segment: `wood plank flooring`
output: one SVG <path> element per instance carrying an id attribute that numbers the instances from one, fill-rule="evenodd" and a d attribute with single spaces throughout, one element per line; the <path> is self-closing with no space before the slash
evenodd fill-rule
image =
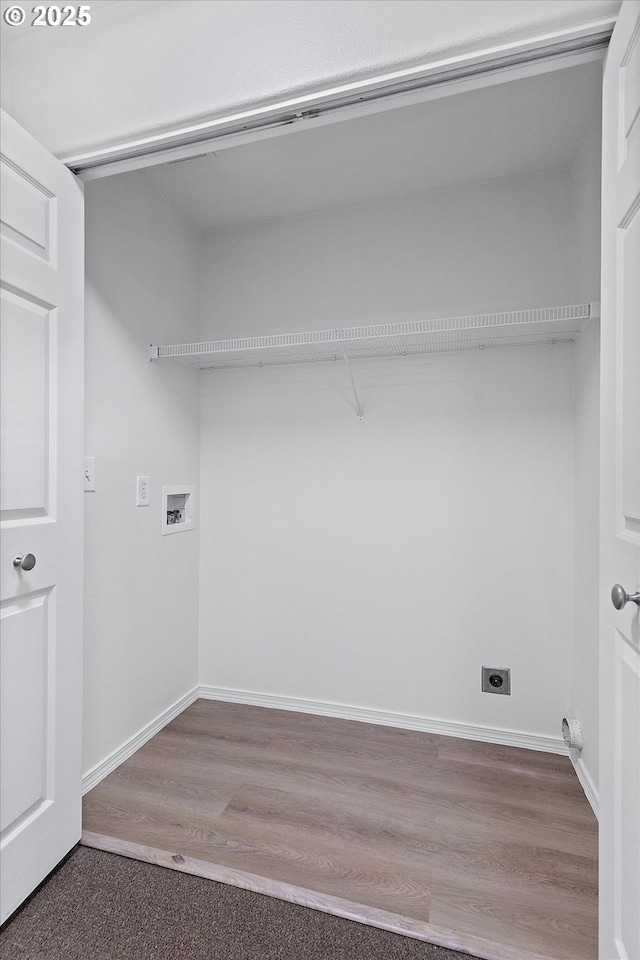
<path id="1" fill-rule="evenodd" d="M 594 960 L 597 956 L 597 823 L 567 757 L 351 721 L 236 704 L 198 700 L 83 798 L 83 844 L 255 890 L 492 960 Z"/>

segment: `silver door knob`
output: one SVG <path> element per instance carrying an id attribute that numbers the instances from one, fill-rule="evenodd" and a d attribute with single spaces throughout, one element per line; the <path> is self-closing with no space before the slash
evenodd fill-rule
<path id="1" fill-rule="evenodd" d="M 640 606 L 640 591 L 637 591 L 633 594 L 628 594 L 620 584 L 615 584 L 612 589 L 611 594 L 611 599 L 614 606 L 617 610 L 621 610 L 627 602 L 633 602 Z"/>
<path id="2" fill-rule="evenodd" d="M 14 568 L 23 570 L 28 572 L 34 568 L 36 564 L 36 557 L 30 553 L 14 557 L 12 562 Z"/>

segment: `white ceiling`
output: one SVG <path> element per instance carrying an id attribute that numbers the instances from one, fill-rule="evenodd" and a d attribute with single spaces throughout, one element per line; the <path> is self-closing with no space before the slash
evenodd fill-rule
<path id="1" fill-rule="evenodd" d="M 201 158 L 156 167 L 137 175 L 144 175 L 197 231 L 207 232 L 263 221 L 296 217 L 332 208 L 488 180 L 521 176 L 571 166 L 589 124 L 598 124 L 601 62 L 592 62 L 552 72 L 358 118 L 228 148 Z"/>

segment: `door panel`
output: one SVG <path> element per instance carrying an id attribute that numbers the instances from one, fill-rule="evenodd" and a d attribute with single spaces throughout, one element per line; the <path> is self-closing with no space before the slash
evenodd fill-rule
<path id="1" fill-rule="evenodd" d="M 55 204 L 55 199 L 44 186 L 29 176 L 28 172 L 14 165 L 8 157 L 2 157 L 2 234 L 18 245 L 46 261 L 51 262 L 54 237 L 53 233 L 54 219 L 52 208 Z"/>
<path id="2" fill-rule="evenodd" d="M 0 515 L 3 520 L 37 518 L 51 515 L 49 477 L 52 469 L 49 425 L 53 411 L 50 382 L 53 311 L 3 287 L 0 293 L 2 305 L 1 351 L 4 359 L 1 392 L 1 425 L 2 445 Z"/>
<path id="3" fill-rule="evenodd" d="M 617 953 L 611 954 L 615 957 L 630 958 L 640 956 L 639 913 L 638 900 L 632 901 L 631 897 L 640 892 L 640 792 L 638 788 L 637 759 L 640 754 L 640 656 L 637 649 L 632 649 L 620 632 L 616 639 L 615 718 L 615 767 L 614 784 L 618 799 L 615 821 L 615 844 L 614 879 L 615 909 L 614 928 Z"/>
<path id="4" fill-rule="evenodd" d="M 48 785 L 51 780 L 51 759 L 48 749 L 47 727 L 50 720 L 50 699 L 48 695 L 48 662 L 51 656 L 49 622 L 50 592 L 42 594 L 33 594 L 27 599 L 18 598 L 5 604 L 2 610 L 2 654 L 1 705 L 2 719 L 1 746 L 4 759 L 1 789 L 2 805 L 1 829 L 4 835 L 15 829 L 21 820 L 37 812 L 42 805 L 50 801 Z"/>
<path id="5" fill-rule="evenodd" d="M 602 268 L 601 409 L 601 556 L 600 705 L 601 746 L 600 756 L 600 960 L 624 960 L 640 956 L 640 756 L 640 607 L 632 601 L 615 610 L 609 595 L 614 582 L 621 584 L 629 595 L 640 588 L 640 236 L 640 1 L 624 0 L 605 62 L 603 93 Z"/>
<path id="6" fill-rule="evenodd" d="M 624 395 L 624 400 L 621 405 L 621 452 L 623 460 L 621 467 L 621 501 L 619 513 L 620 532 L 631 537 L 632 542 L 636 542 L 640 531 L 638 520 L 640 512 L 640 427 L 638 416 L 640 405 L 640 384 L 638 380 L 638 358 L 640 354 L 640 318 L 637 311 L 640 303 L 640 216 L 636 208 L 627 227 L 620 228 L 621 296 L 621 389 Z M 637 163 L 640 170 L 640 155 Z"/>
<path id="7" fill-rule="evenodd" d="M 2 410 L 0 526 L 2 534 L 1 673 L 1 920 L 6 918 L 74 845 L 81 833 L 81 720 L 83 437 L 83 201 L 81 185 L 69 171 L 7 116 L 2 113 L 2 264 L 0 287 L 2 310 Z M 31 553 L 37 559 L 34 567 L 16 565 L 15 558 Z"/>

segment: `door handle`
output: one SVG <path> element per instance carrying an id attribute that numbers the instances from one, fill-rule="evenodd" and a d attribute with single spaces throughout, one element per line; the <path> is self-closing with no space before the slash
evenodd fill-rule
<path id="1" fill-rule="evenodd" d="M 617 610 L 621 610 L 627 602 L 633 602 L 640 606 L 640 591 L 637 591 L 633 594 L 628 594 L 620 584 L 615 584 L 612 589 L 611 594 L 611 599 L 614 606 Z"/>
<path id="2" fill-rule="evenodd" d="M 36 557 L 31 553 L 27 553 L 27 554 L 14 557 L 12 563 L 14 568 L 23 570 L 23 571 L 27 572 L 33 569 L 36 564 Z"/>

